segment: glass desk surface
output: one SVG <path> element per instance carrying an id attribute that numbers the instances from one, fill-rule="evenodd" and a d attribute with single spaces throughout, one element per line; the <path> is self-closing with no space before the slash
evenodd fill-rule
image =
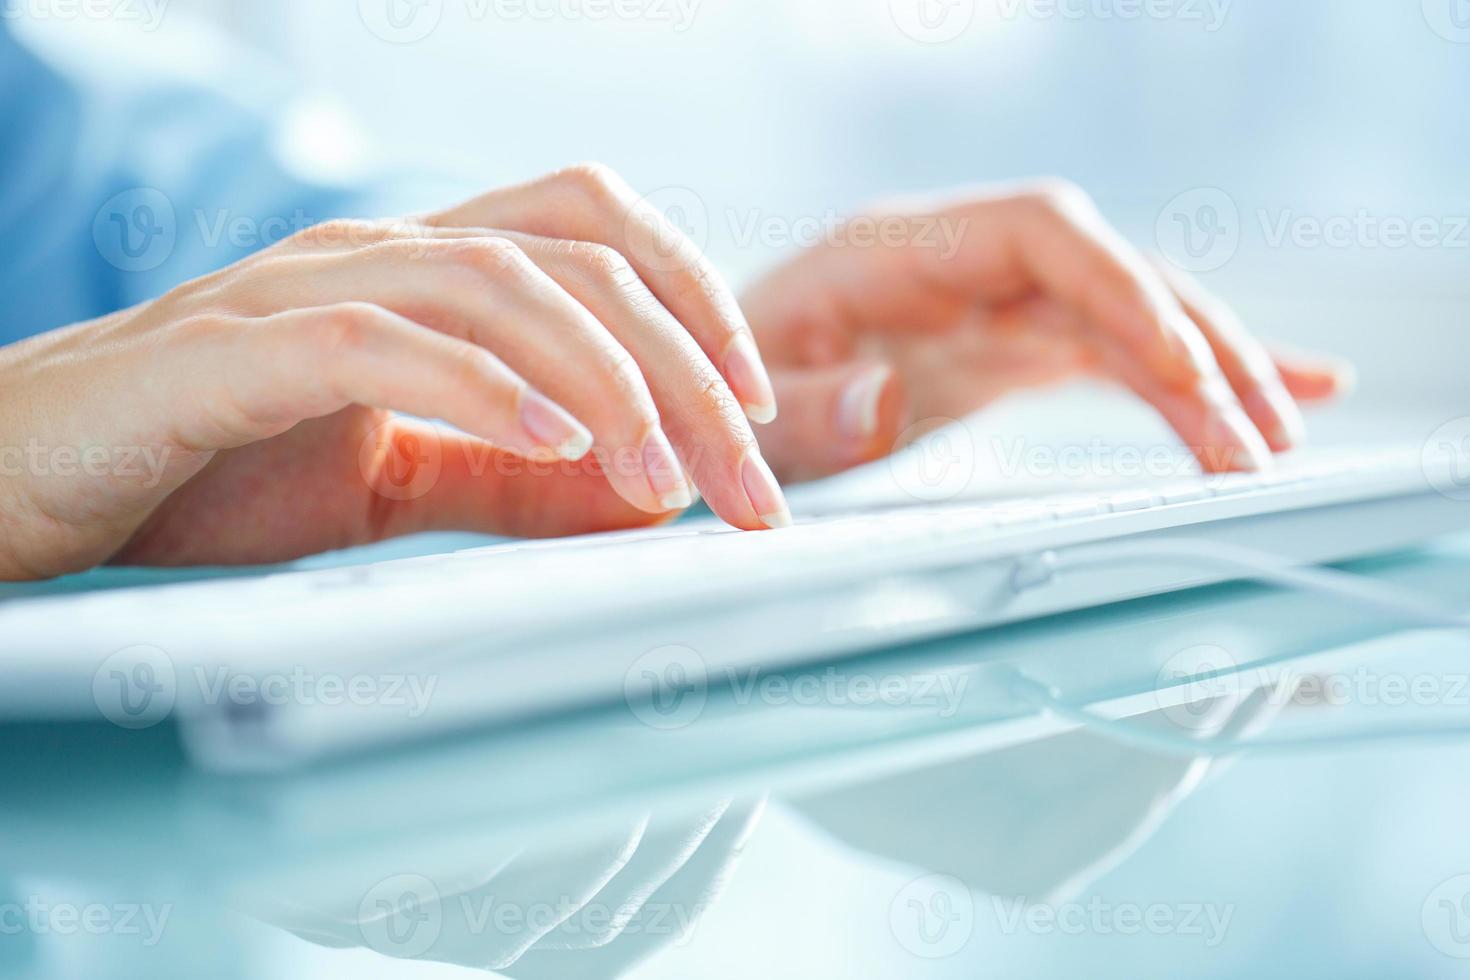
<path id="1" fill-rule="evenodd" d="M 124 947 L 152 972 L 158 951 L 173 948 L 172 962 L 228 947 L 229 969 L 253 976 L 263 948 L 279 970 L 277 943 L 298 943 L 279 928 L 254 926 L 250 895 L 312 889 L 340 879 L 357 888 L 419 869 L 456 868 L 459 855 L 489 853 L 564 859 L 629 826 L 695 821 L 725 801 L 774 801 L 750 832 L 752 851 L 768 838 L 817 854 L 816 866 L 845 854 L 850 865 L 905 868 L 898 883 L 924 881 L 972 837 L 954 827 L 1027 837 L 1066 801 L 1032 776 L 1065 763 L 1068 726 L 1015 699 L 1009 669 L 1053 686 L 1077 705 L 1113 705 L 1121 717 L 1170 711 L 1159 695 L 1162 674 L 1181 649 L 1227 648 L 1245 678 L 1330 652 L 1336 677 L 1370 664 L 1401 678 L 1449 677 L 1447 664 L 1463 672 L 1464 637 L 1414 632 L 1314 597 L 1235 584 L 1141 600 L 709 687 L 697 710 L 674 719 L 621 701 L 272 775 L 223 775 L 192 769 L 167 726 L 134 733 L 103 725 L 26 725 L 5 727 L 0 823 L 0 874 L 23 893 L 59 882 L 63 893 L 147 895 L 177 911 L 169 941 L 142 951 L 109 934 L 100 948 Z M 968 942 L 941 957 L 890 922 L 879 963 L 932 976 L 969 975 L 960 967 L 1016 958 L 1060 967 L 1096 944 L 1117 947 L 1119 976 L 1149 963 L 1197 963 L 1182 932 L 1131 946 L 1117 930 L 1086 919 L 1080 933 L 1029 925 L 980 903 L 997 949 L 976 949 L 986 926 L 970 921 Z M 1356 563 L 1350 569 L 1462 608 L 1470 601 L 1470 541 L 1455 540 L 1409 554 Z M 1432 904 L 1395 909 L 1393 946 L 1409 933 L 1428 977 L 1455 964 L 1456 932 L 1434 933 Z M 1291 704 L 1273 731 L 1349 727 L 1394 705 L 1334 703 Z M 1270 771 L 1352 771 L 1353 759 L 1329 753 L 1305 758 L 1246 760 L 1203 793 Z M 1365 754 L 1376 764 L 1392 756 L 1427 795 L 1446 758 L 1467 759 L 1466 750 L 1399 747 Z M 1311 847 L 1291 835 L 1320 834 L 1311 803 L 1279 786 L 1280 849 Z M 1167 883 L 1169 870 L 1149 861 L 1162 844 L 1149 842 L 1107 875 L 1109 856 L 1094 868 L 1104 885 L 1121 874 Z M 1320 914 L 1330 898 L 1307 879 L 1272 874 L 1282 904 Z M 1470 848 L 1438 841 L 1413 853 L 1451 879 L 1470 868 Z M 1252 967 L 1293 962 L 1278 938 L 1238 937 L 1230 933 Z M 765 884 L 736 870 L 731 891 L 758 905 L 792 882 Z M 1272 844 L 1259 840 L 1212 840 L 1210 862 L 1231 861 Z M 654 956 L 642 970 L 698 962 L 701 932 L 692 941 Z M 414 969 L 365 950 L 338 954 L 357 969 Z M 1410 710 L 1465 717 L 1446 680 L 1437 704 L 1408 704 Z M 810 961 L 790 950 L 753 962 L 812 975 Z M 813 897 L 825 891 L 783 861 L 763 868 L 798 878 Z M 129 585 L 132 572 L 100 572 L 95 585 Z M 328 955 L 301 943 L 287 950 L 308 960 Z M 1017 812 L 996 818 L 996 800 L 1008 798 Z M 760 935 L 780 934 L 747 908 Z M 1005 881 L 1004 857 L 991 856 L 994 874 Z M 40 970 L 34 949 L 15 961 Z M 869 975 L 851 963 L 831 975 Z M 1109 798 L 1094 785 L 1079 800 Z M 1104 749 L 1095 771 L 1108 773 Z"/>

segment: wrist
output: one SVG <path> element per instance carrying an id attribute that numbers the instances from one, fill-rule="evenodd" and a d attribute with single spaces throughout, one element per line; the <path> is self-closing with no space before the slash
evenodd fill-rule
<path id="1" fill-rule="evenodd" d="M 23 556 L 22 543 L 25 537 L 26 522 L 18 496 L 8 477 L 0 476 L 0 582 L 11 582 L 32 580 L 40 577 L 29 568 Z"/>
<path id="2" fill-rule="evenodd" d="M 58 550 L 58 542 L 67 540 L 60 532 L 63 526 L 60 522 L 47 516 L 34 505 L 24 487 L 23 478 L 15 473 L 14 454 L 0 444 L 0 582 L 22 582 L 52 578 L 66 571 L 65 558 Z"/>

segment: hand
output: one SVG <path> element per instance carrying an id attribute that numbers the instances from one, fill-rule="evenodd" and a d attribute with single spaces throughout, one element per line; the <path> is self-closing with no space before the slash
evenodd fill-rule
<path id="1" fill-rule="evenodd" d="M 741 410 L 767 421 L 775 413 L 771 386 L 735 301 L 689 243 L 600 168 L 582 167 L 496 193 L 418 224 L 331 222 L 142 306 L 0 349 L 0 580 L 52 576 L 107 561 L 153 564 L 269 562 L 419 530 L 452 528 L 531 537 L 649 524 L 691 503 L 690 477 L 717 514 L 739 528 L 757 529 L 786 522 L 786 506 Z M 431 449 L 436 471 L 406 494 L 401 463 L 417 466 Z M 390 415 L 389 410 L 450 422 L 457 433 Z"/>
<path id="2" fill-rule="evenodd" d="M 1121 382 L 1158 410 L 1209 471 L 1256 469 L 1300 441 L 1303 425 L 1297 402 L 1329 398 L 1344 389 L 1348 375 L 1342 365 L 1269 354 L 1227 308 L 1182 275 L 1149 262 L 1111 230 L 1085 195 L 1068 184 L 1049 182 L 969 195 L 938 207 L 900 205 L 851 221 L 841 237 L 807 251 L 750 288 L 742 301 L 775 380 L 783 418 L 759 433 L 767 457 L 783 479 L 823 476 L 889 453 L 901 431 L 914 420 L 964 416 L 1015 389 L 1095 374 Z"/>
<path id="3" fill-rule="evenodd" d="M 1035 902 L 1070 903 L 1100 876 L 1140 849 L 1182 802 L 1230 765 L 1233 757 L 1190 757 L 1158 754 L 1119 744 L 1084 729 L 798 800 L 795 807 L 850 846 L 928 871 L 952 875 L 976 891 Z M 1155 712 L 1129 719 L 1126 724 L 1202 740 L 1244 741 L 1265 733 L 1290 701 L 1296 687 L 1268 687 L 1221 694 L 1198 703 L 1199 713 L 1186 730 L 1167 712 Z M 904 801 L 881 819 L 874 819 L 875 801 Z"/>
<path id="4" fill-rule="evenodd" d="M 763 811 L 763 801 L 723 801 L 697 814 L 648 815 L 552 847 L 486 837 L 469 843 L 462 835 L 440 845 L 416 843 L 410 852 L 336 855 L 286 873 L 264 876 L 240 889 L 235 901 L 244 911 L 322 946 L 371 948 L 385 955 L 496 971 L 517 980 L 570 980 L 618 977 L 662 948 L 686 940 L 705 911 L 720 895 Z"/>

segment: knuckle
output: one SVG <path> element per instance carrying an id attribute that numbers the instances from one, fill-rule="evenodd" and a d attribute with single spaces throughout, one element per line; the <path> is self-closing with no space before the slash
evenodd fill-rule
<path id="1" fill-rule="evenodd" d="M 369 303 L 361 302 L 347 302 L 327 308 L 313 318 L 312 325 L 314 339 L 323 350 L 332 354 L 339 354 L 362 348 L 366 343 L 371 329 L 385 317 L 385 312 Z"/>
<path id="2" fill-rule="evenodd" d="M 1114 301 L 1137 316 L 1152 321 L 1178 321 L 1178 317 L 1171 316 L 1171 304 L 1163 294 L 1135 276 L 1124 266 L 1114 263 L 1099 262 L 1090 276 L 1096 284 L 1098 303 Z"/>
<path id="3" fill-rule="evenodd" d="M 600 365 L 598 376 L 601 397 L 611 404 L 619 405 L 632 412 L 644 422 L 657 422 L 658 416 L 650 391 L 641 371 L 632 355 L 624 348 L 619 345 L 608 352 Z"/>
<path id="4" fill-rule="evenodd" d="M 368 255 L 380 257 L 396 263 L 404 263 L 421 261 L 430 256 L 434 248 L 440 244 L 437 240 L 423 240 L 396 234 L 385 234 L 377 240 L 359 243 L 360 252 L 353 256 Z"/>
<path id="5" fill-rule="evenodd" d="M 716 322 L 722 325 L 726 343 L 734 338 L 742 318 L 737 300 L 722 276 L 708 260 L 690 243 L 690 252 L 674 280 L 676 290 L 682 299 L 692 299 L 714 313 Z"/>
<path id="6" fill-rule="evenodd" d="M 605 376 L 626 391 L 635 392 L 646 389 L 642 373 L 630 352 L 620 345 L 615 345 L 607 353 L 603 363 Z"/>
<path id="7" fill-rule="evenodd" d="M 432 219 L 424 216 L 416 215 L 404 215 L 373 223 L 375 229 L 380 232 L 381 236 L 388 239 L 399 238 L 432 238 L 437 228 Z"/>
<path id="8" fill-rule="evenodd" d="M 384 240 L 389 232 L 377 222 L 346 218 L 337 218 L 325 221 L 300 231 L 290 239 L 295 245 L 312 248 L 327 248 L 373 244 Z"/>
<path id="9" fill-rule="evenodd" d="M 481 274 L 497 279 L 520 274 L 524 271 L 529 260 L 519 246 L 510 239 L 499 237 L 487 237 L 446 242 L 445 251 L 454 259 L 470 267 Z"/>
<path id="10" fill-rule="evenodd" d="M 711 297 L 723 296 L 727 291 L 723 279 L 708 260 L 702 255 L 694 252 L 685 266 L 685 273 L 688 289 L 692 292 Z"/>
<path id="11" fill-rule="evenodd" d="M 609 166 L 596 162 L 582 162 L 561 170 L 555 175 L 556 179 L 572 189 L 577 193 L 597 203 L 607 203 L 619 199 L 629 185 Z"/>
<path id="12" fill-rule="evenodd" d="M 726 442 L 733 445 L 742 452 L 754 445 L 755 440 L 743 410 L 723 379 L 716 372 L 711 371 L 698 382 L 697 405 L 710 415 Z"/>
<path id="13" fill-rule="evenodd" d="M 1050 215 L 1067 217 L 1090 212 L 1094 206 L 1090 197 L 1080 186 L 1069 180 L 1057 177 L 1046 177 L 1029 182 L 1022 191 L 1022 197 L 1032 206 Z"/>
<path id="14" fill-rule="evenodd" d="M 744 428 L 746 419 L 744 412 L 729 385 L 721 374 L 712 365 L 701 372 L 698 388 L 702 402 L 735 420 Z M 709 363 L 705 360 L 700 367 Z"/>
<path id="15" fill-rule="evenodd" d="M 744 457 L 745 451 L 756 445 L 756 433 L 752 432 L 744 411 L 723 378 L 711 371 L 700 385 L 700 404 L 710 413 L 711 421 L 726 443 L 738 451 L 738 458 Z"/>
<path id="16" fill-rule="evenodd" d="M 485 392 L 493 398 L 501 397 L 506 387 L 500 383 L 497 361 L 489 351 L 472 345 L 463 345 L 454 352 L 451 358 L 451 372 L 453 380 L 467 390 Z"/>
<path id="17" fill-rule="evenodd" d="M 220 295 L 234 283 L 246 278 L 245 270 L 252 264 L 273 261 L 274 257 L 268 250 L 254 257 L 213 273 L 175 285 L 155 301 L 154 307 L 161 310 L 185 311 L 210 308 L 216 304 Z"/>
<path id="18" fill-rule="evenodd" d="M 271 303 L 269 296 L 279 284 L 296 281 L 310 258 L 279 244 L 194 283 L 185 283 L 175 294 L 196 308 L 203 306 L 259 315 L 277 312 L 277 306 Z"/>
<path id="19" fill-rule="evenodd" d="M 226 336 L 232 330 L 232 324 L 226 317 L 213 314 L 197 314 L 175 321 L 167 331 L 175 342 L 188 346 L 217 341 Z"/>
<path id="20" fill-rule="evenodd" d="M 596 282 L 621 289 L 632 285 L 638 278 L 630 263 L 616 249 L 599 243 L 583 242 L 574 242 L 569 247 L 571 258 L 584 275 Z"/>

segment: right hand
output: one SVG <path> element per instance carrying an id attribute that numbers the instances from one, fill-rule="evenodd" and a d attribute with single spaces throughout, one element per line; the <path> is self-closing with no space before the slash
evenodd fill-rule
<path id="1" fill-rule="evenodd" d="M 759 529 L 785 520 L 785 499 L 760 454 L 741 405 L 759 418 L 774 414 L 770 385 L 733 296 L 677 231 L 601 168 L 574 168 L 482 199 L 498 205 L 496 228 L 466 227 L 453 210 L 424 223 L 330 222 L 144 305 L 0 349 L 0 579 L 48 577 L 110 560 L 141 564 L 233 564 L 277 561 L 424 529 L 457 529 L 542 537 L 646 524 L 690 505 L 690 478 L 717 515 L 738 528 Z M 419 494 L 394 493 L 392 464 L 419 457 L 426 444 L 437 448 L 441 471 Z M 545 212 L 574 212 L 588 241 L 544 237 Z M 460 433 L 391 415 L 390 410 L 449 421 Z"/>
<path id="2" fill-rule="evenodd" d="M 1141 848 L 1185 799 L 1230 765 L 1235 756 L 1163 754 L 1124 744 L 1085 728 L 1036 741 L 907 771 L 873 782 L 829 790 L 794 802 L 798 810 L 849 846 L 930 872 L 954 876 L 973 891 L 1055 905 L 1075 901 L 1096 879 Z M 1202 741 L 1246 741 L 1267 730 L 1290 703 L 1296 687 L 1268 686 L 1222 693 L 1194 703 L 1200 713 L 1181 726 L 1179 714 L 1159 709 L 1128 720 L 1126 724 Z M 903 800 L 886 821 L 870 819 L 875 801 Z"/>
<path id="3" fill-rule="evenodd" d="M 879 204 L 820 244 L 794 255 L 747 290 L 743 302 L 773 372 L 783 408 L 781 421 L 760 432 L 767 457 L 783 479 L 819 478 L 881 457 L 919 420 L 961 419 L 1011 393 L 1088 377 L 1120 384 L 1155 409 L 1209 473 L 1270 467 L 1272 452 L 1285 452 L 1302 443 L 1303 421 L 1298 404 L 1331 399 L 1351 385 L 1351 367 L 1332 358 L 1284 356 L 1270 351 L 1226 304 L 1165 261 L 1150 261 L 1114 230 L 1084 191 L 1064 182 L 1048 180 Z"/>

